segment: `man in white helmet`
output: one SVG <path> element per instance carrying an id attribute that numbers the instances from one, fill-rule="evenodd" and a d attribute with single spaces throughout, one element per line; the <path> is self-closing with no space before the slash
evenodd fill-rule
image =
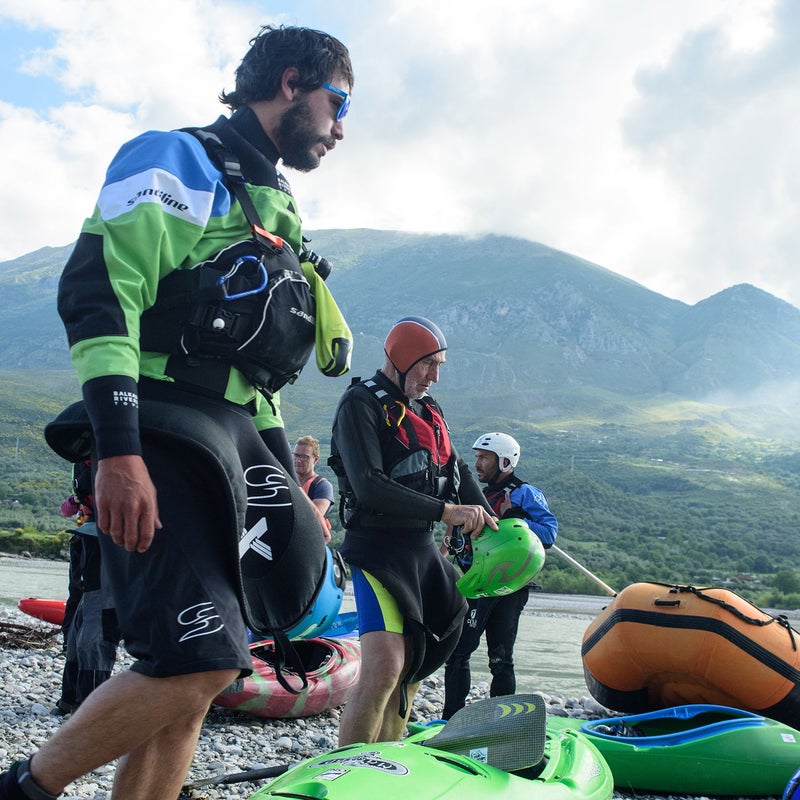
<path id="1" fill-rule="evenodd" d="M 471 686 L 470 659 L 485 631 L 491 675 L 490 695 L 494 697 L 514 693 L 516 689 L 513 654 L 520 615 L 528 599 L 529 590 L 526 586 L 508 595 L 468 600 L 469 607 L 459 642 L 445 665 L 445 700 L 442 718 L 447 720 L 464 705 Z M 481 435 L 473 445 L 476 455 L 475 468 L 480 482 L 487 484 L 483 492 L 498 518 L 523 518 L 548 549 L 556 540 L 558 524 L 542 491 L 517 477 L 514 472 L 520 456 L 520 447 L 517 441 L 507 433 L 494 432 Z M 466 572 L 472 565 L 472 548 L 468 537 L 462 537 L 457 545 L 452 536 L 448 544 L 442 544 L 442 553 L 454 552 L 456 563 Z"/>

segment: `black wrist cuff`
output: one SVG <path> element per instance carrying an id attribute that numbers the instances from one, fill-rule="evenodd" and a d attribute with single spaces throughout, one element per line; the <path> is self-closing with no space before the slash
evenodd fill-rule
<path id="1" fill-rule="evenodd" d="M 19 763 L 17 771 L 17 782 L 23 794 L 30 800 L 57 800 L 56 796 L 50 794 L 44 791 L 33 779 L 30 772 L 30 759 Z"/>
<path id="2" fill-rule="evenodd" d="M 92 425 L 96 446 L 98 459 L 120 455 L 142 455 L 139 431 L 139 402 L 137 381 L 127 376 L 114 375 L 101 377 L 89 380 L 82 387 L 84 403 Z"/>

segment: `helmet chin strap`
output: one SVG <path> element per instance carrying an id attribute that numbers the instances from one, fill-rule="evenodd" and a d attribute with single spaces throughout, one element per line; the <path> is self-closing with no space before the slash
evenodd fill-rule
<path id="1" fill-rule="evenodd" d="M 398 368 L 390 358 L 390 362 L 396 373 L 397 377 L 397 381 L 400 389 L 403 394 L 406 394 L 406 389 L 405 384 L 407 375 L 410 370 L 410 368 L 404 372 L 400 371 Z"/>
<path id="2" fill-rule="evenodd" d="M 502 469 L 500 465 L 501 456 L 497 456 L 497 462 L 498 460 L 497 468 L 494 475 L 489 483 L 494 484 L 498 484 L 504 475 L 514 470 L 510 465 L 509 459 L 504 457 L 504 459 L 509 465 L 507 469 Z"/>

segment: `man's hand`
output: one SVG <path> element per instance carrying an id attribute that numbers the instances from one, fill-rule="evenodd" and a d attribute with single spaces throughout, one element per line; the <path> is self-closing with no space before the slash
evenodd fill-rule
<path id="1" fill-rule="evenodd" d="M 457 505 L 446 503 L 441 519 L 445 524 L 454 526 L 461 525 L 464 534 L 469 534 L 474 539 L 483 529 L 487 525 L 493 530 L 497 530 L 496 520 L 481 505 Z"/>
<path id="2" fill-rule="evenodd" d="M 331 535 L 329 530 L 323 513 L 316 501 L 311 501 L 311 505 L 313 506 L 318 522 L 322 531 L 324 541 L 327 546 L 331 540 Z"/>
<path id="3" fill-rule="evenodd" d="M 125 455 L 105 458 L 98 461 L 94 487 L 95 512 L 99 529 L 110 536 L 115 543 L 130 552 L 145 552 L 152 542 L 156 530 L 163 528 L 158 513 L 156 491 L 142 457 L 136 455 Z"/>

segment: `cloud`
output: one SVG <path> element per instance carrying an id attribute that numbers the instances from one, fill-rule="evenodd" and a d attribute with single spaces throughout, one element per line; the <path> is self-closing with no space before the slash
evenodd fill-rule
<path id="1" fill-rule="evenodd" d="M 359 187 L 336 206 L 342 225 L 355 218 L 372 227 L 507 233 L 545 242 L 616 269 L 630 266 L 639 241 L 663 253 L 667 232 L 682 227 L 682 198 L 667 174 L 643 164 L 622 138 L 622 118 L 637 95 L 632 80 L 638 65 L 677 44 L 686 24 L 665 14 L 654 22 L 651 7 L 632 12 L 628 3 L 524 4 L 505 2 L 477 24 L 470 4 L 437 3 L 427 12 L 420 4 L 404 4 L 387 20 L 381 50 L 371 52 L 360 70 L 347 142 L 349 186 Z M 645 246 L 637 278 L 649 284 L 651 254 Z M 685 255 L 679 244 L 671 244 L 671 266 Z M 636 35 L 654 23 L 660 38 Z M 318 179 L 334 181 L 340 162 L 334 168 Z"/>
<path id="2" fill-rule="evenodd" d="M 796 89 L 800 75 L 800 57 L 795 46 L 800 29 L 800 8 L 794 3 L 779 4 L 771 27 L 763 20 L 757 46 L 734 47 L 722 28 L 708 27 L 688 34 L 664 64 L 640 70 L 636 77 L 638 96 L 624 124 L 628 142 L 639 152 L 640 160 L 670 176 L 671 182 L 685 197 L 685 218 L 690 221 L 691 253 L 696 269 L 682 274 L 683 291 L 691 291 L 692 280 L 727 285 L 732 274 L 799 303 L 800 291 L 793 264 L 800 249 L 800 231 L 797 226 L 800 198 L 800 153 L 794 144 L 800 135 L 800 101 Z"/>
<path id="3" fill-rule="evenodd" d="M 749 282 L 800 305 L 800 279 L 796 278 L 797 158 L 797 6 L 789 0 L 677 0 L 668 4 L 655 0 L 496 0 L 490 10 L 476 0 L 331 0 L 266 6 L 206 0 L 140 1 L 63 0 L 64 13 L 53 19 L 49 0 L 0 0 L 0 19 L 48 31 L 48 45 L 30 55 L 24 69 L 60 81 L 65 102 L 39 113 L 20 106 L 0 105 L 0 143 L 16 154 L 0 198 L 16 220 L 0 245 L 0 258 L 9 258 L 43 245 L 71 242 L 93 204 L 108 160 L 123 141 L 144 129 L 209 123 L 222 110 L 215 95 L 232 84 L 234 69 L 259 24 L 274 21 L 324 28 L 341 37 L 352 51 L 357 84 L 343 141 L 311 175 L 289 174 L 308 228 L 366 227 L 445 232 L 510 234 L 542 242 L 608 267 L 666 295 L 694 302 L 735 283 Z M 47 231 L 35 229 L 46 217 Z"/>
<path id="4" fill-rule="evenodd" d="M 100 129 L 116 134 L 116 141 L 122 141 L 134 134 L 132 118 L 98 106 L 78 106 L 67 104 L 53 111 L 48 119 L 43 119 L 31 111 L 0 103 L 0 148 L 9 158 L 6 175 L 12 177 L 0 184 L 0 202 L 4 208 L 3 248 L 16 255 L 46 245 L 64 245 L 75 239 L 82 220 L 91 212 L 108 162 L 116 148 L 112 141 L 97 141 L 93 131 Z"/>
<path id="5" fill-rule="evenodd" d="M 10 258 L 41 246 L 66 244 L 76 238 L 83 219 L 91 212 L 108 163 L 123 142 L 148 128 L 173 128 L 196 120 L 211 121 L 223 110 L 215 98 L 219 90 L 230 85 L 245 42 L 259 29 L 252 16 L 235 5 L 186 0 L 95 3 L 90 0 L 62 0 L 59 15 L 52 15 L 52 3 L 35 0 L 23 3 L 5 1 L 0 8 L 6 20 L 46 31 L 55 39 L 51 47 L 30 52 L 19 67 L 22 73 L 59 83 L 65 101 L 40 113 L 28 107 L 0 103 L 0 145 L 9 155 L 6 181 L 0 186 L 0 201 L 7 211 L 0 257 Z"/>

